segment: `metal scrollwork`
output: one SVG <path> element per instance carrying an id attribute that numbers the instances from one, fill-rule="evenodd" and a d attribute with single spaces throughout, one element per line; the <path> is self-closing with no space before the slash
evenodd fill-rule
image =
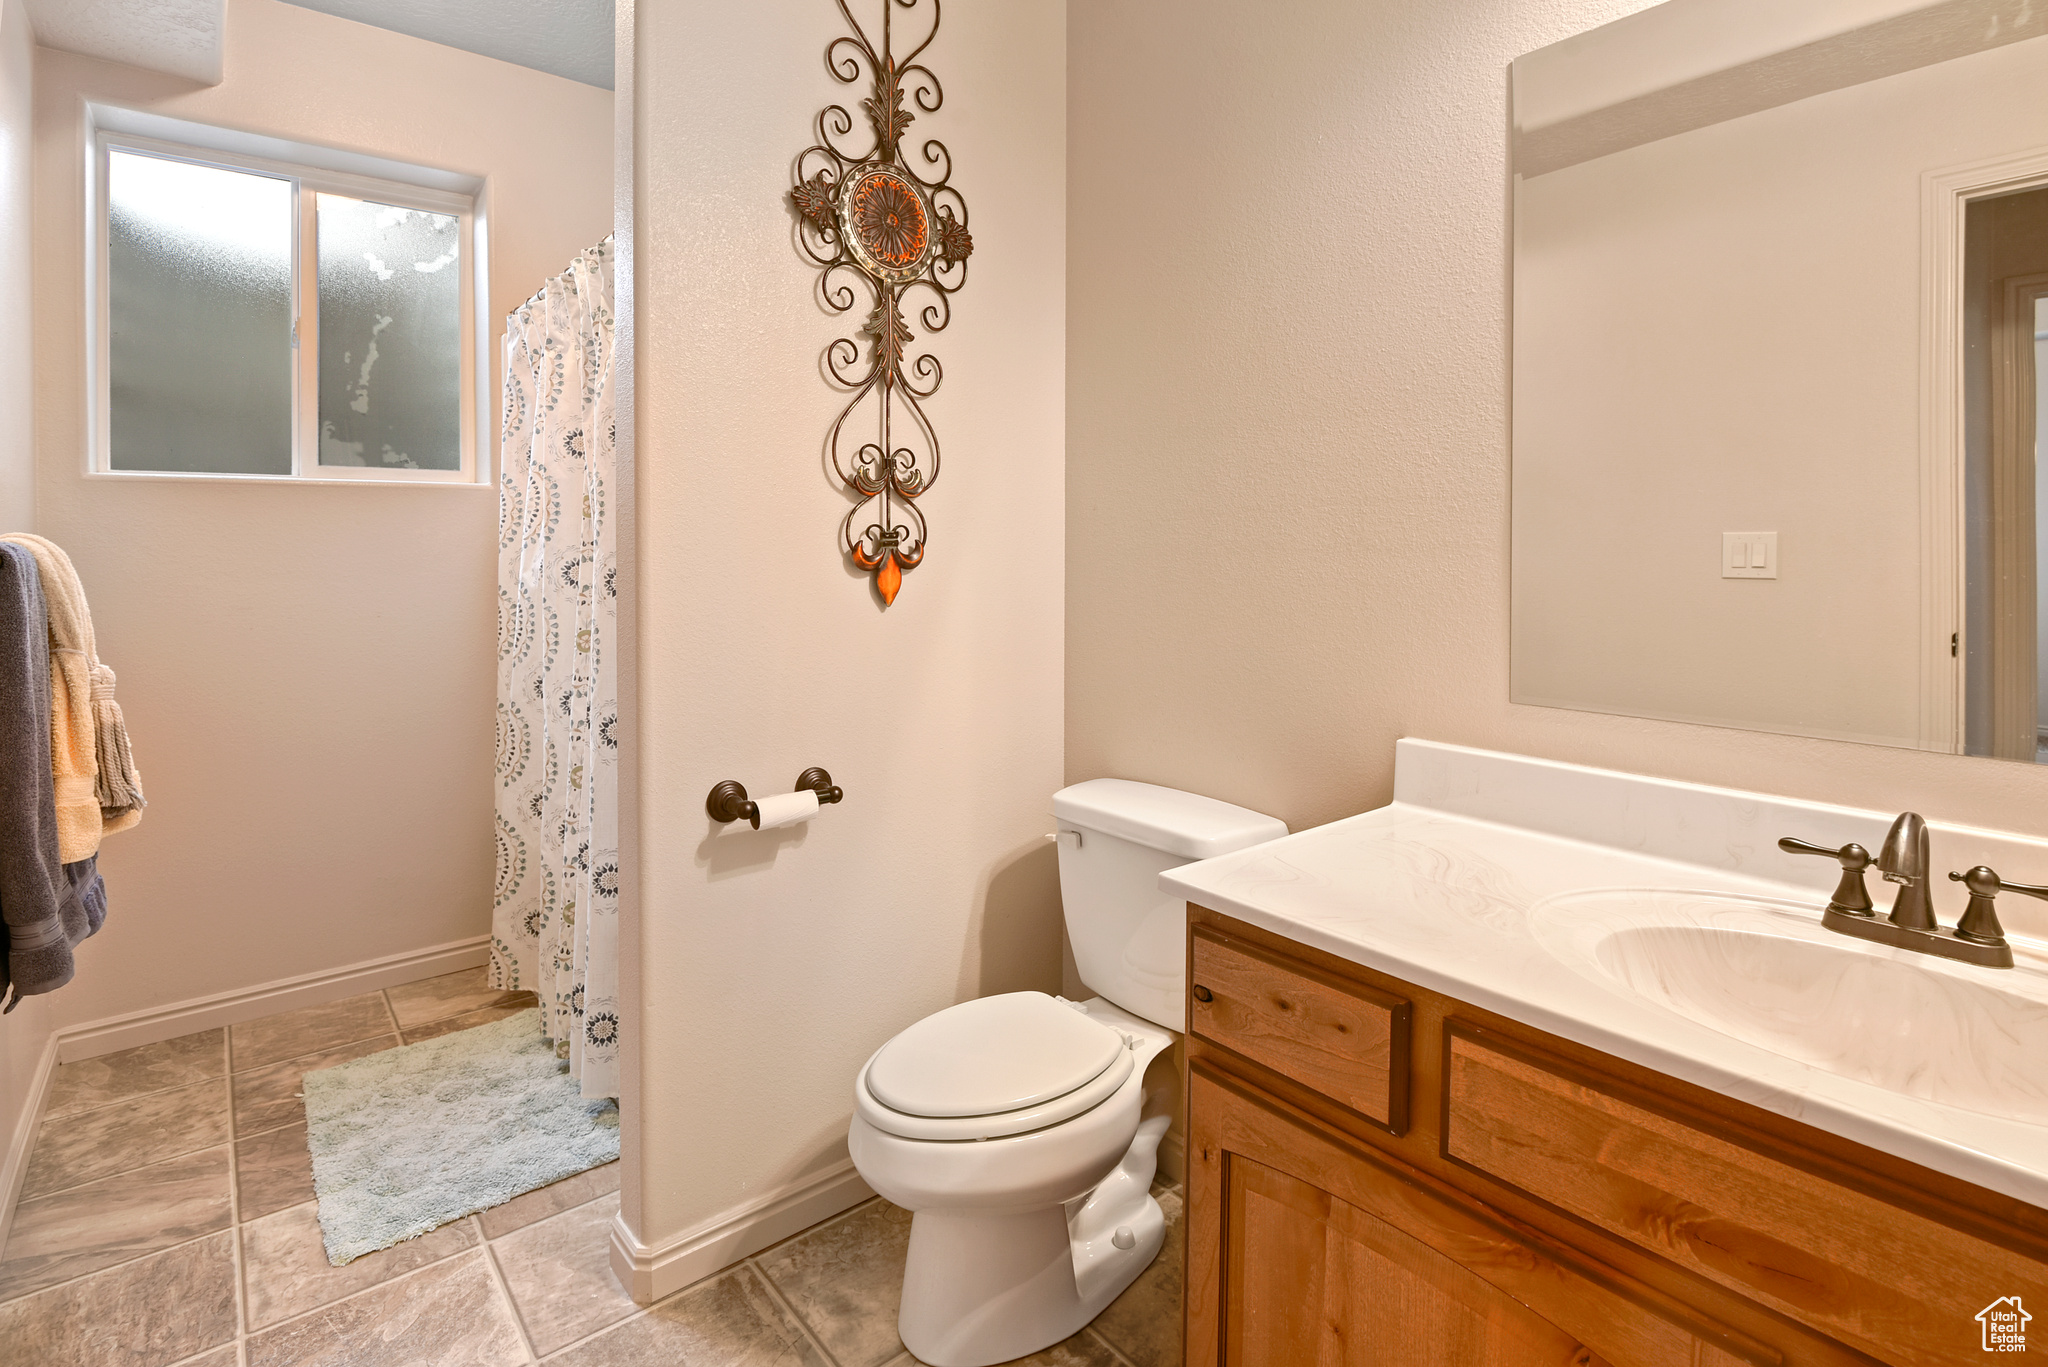
<path id="1" fill-rule="evenodd" d="M 865 153 L 847 150 L 857 120 L 842 104 L 827 105 L 817 116 L 817 141 L 798 156 L 790 199 L 799 217 L 798 243 L 820 270 L 819 299 L 835 315 L 852 312 L 865 296 L 872 303 L 860 332 L 866 344 L 841 336 L 825 349 L 825 372 L 851 396 L 828 430 L 827 447 L 833 469 L 855 500 L 842 525 L 843 546 L 856 565 L 871 573 L 885 604 L 894 602 L 905 571 L 919 565 L 926 549 L 926 523 L 917 501 L 938 480 L 940 445 L 923 405 L 944 379 L 940 360 L 928 352 L 906 357 L 916 336 L 904 319 L 907 304 L 927 335 L 944 330 L 951 318 L 951 296 L 964 286 L 973 245 L 965 200 L 951 184 L 952 156 L 942 141 L 926 139 L 907 155 L 908 125 L 940 108 L 944 97 L 938 77 L 919 59 L 939 30 L 940 0 L 883 0 L 879 48 L 842 0 L 835 0 L 852 32 L 834 39 L 825 50 L 828 68 L 842 84 L 868 83 L 872 93 L 859 104 L 873 130 L 873 144 Z M 930 27 L 905 58 L 894 56 L 893 14 L 918 10 L 929 3 Z M 871 420 L 876 438 L 862 438 Z"/>

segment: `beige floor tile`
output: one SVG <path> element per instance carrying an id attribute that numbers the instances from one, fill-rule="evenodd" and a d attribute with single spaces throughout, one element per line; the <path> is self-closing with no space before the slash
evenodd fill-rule
<path id="1" fill-rule="evenodd" d="M 232 1065 L 236 1072 L 300 1057 L 331 1048 L 392 1033 L 395 1027 L 382 993 L 370 993 L 230 1026 Z"/>
<path id="2" fill-rule="evenodd" d="M 226 1142 L 228 1135 L 227 1083 L 223 1078 L 130 1099 L 120 1103 L 44 1121 L 39 1129 L 22 1190 L 24 1200 Z"/>
<path id="3" fill-rule="evenodd" d="M 476 1246 L 480 1240 L 470 1220 L 459 1220 L 420 1237 L 355 1259 L 343 1267 L 331 1266 L 324 1248 L 315 1203 L 307 1202 L 243 1224 L 241 1236 L 248 1323 L 252 1329 L 263 1328 L 343 1298 Z"/>
<path id="4" fill-rule="evenodd" d="M 247 1137 L 290 1124 L 306 1121 L 301 1093 L 304 1072 L 329 1067 L 401 1044 L 397 1034 L 361 1041 L 296 1059 L 235 1074 L 232 1083 L 236 1136 Z"/>
<path id="5" fill-rule="evenodd" d="M 615 1193 L 529 1225 L 493 1242 L 492 1246 L 516 1308 L 537 1353 L 545 1355 L 632 1314 L 638 1308 L 613 1275 L 610 1267 L 608 1229 L 619 1204 Z"/>
<path id="6" fill-rule="evenodd" d="M 509 1201 L 481 1212 L 480 1216 L 486 1236 L 494 1239 L 526 1225 L 619 1190 L 619 1164 L 614 1161 L 516 1197 Z"/>
<path id="7" fill-rule="evenodd" d="M 877 1199 L 836 1220 L 803 1233 L 759 1256 L 755 1261 L 842 1367 L 876 1367 L 901 1351 L 897 1324 L 911 1213 Z"/>
<path id="8" fill-rule="evenodd" d="M 232 1217 L 229 1190 L 228 1149 L 223 1145 L 130 1171 L 49 1196 L 19 1203 L 8 1234 L 4 1260 L 0 1260 L 0 1300 L 8 1299 L 227 1227 Z"/>
<path id="9" fill-rule="evenodd" d="M 580 1344 L 550 1361 L 563 1367 L 832 1367 L 777 1302 L 753 1267 L 743 1264 L 713 1280 L 685 1290 L 637 1317 Z"/>
<path id="10" fill-rule="evenodd" d="M 1182 1362 L 1182 1316 L 1185 1233 L 1182 1197 L 1176 1188 L 1154 1191 L 1167 1219 L 1167 1236 L 1158 1258 L 1092 1323 L 1094 1330 L 1136 1367 L 1171 1367 Z"/>
<path id="11" fill-rule="evenodd" d="M 607 1236 L 620 1178 L 616 1162 L 550 1185 L 481 1214 L 505 1285 L 502 1289 L 468 1219 L 337 1269 L 327 1263 L 317 1223 L 301 1093 L 304 1072 L 530 1009 L 530 997 L 487 992 L 480 969 L 392 989 L 392 1010 L 378 993 L 230 1028 L 236 1075 L 222 1079 L 222 1031 L 205 1032 L 60 1068 L 43 1130 L 0 1268 L 0 1359 L 66 1367 L 243 1367 L 232 1341 L 235 1291 L 225 1120 L 233 1110 L 249 1367 L 493 1366 L 526 1362 L 529 1347 L 568 1367 L 782 1367 L 918 1367 L 895 1333 L 910 1214 L 875 1200 L 647 1311 L 638 1311 L 610 1275 Z M 1179 1360 L 1182 1230 L 1179 1191 L 1155 1188 L 1170 1221 L 1163 1255 L 1083 1334 L 1018 1362 L 1020 1367 L 1164 1367 Z M 407 1023 L 402 1035 L 391 1028 L 394 1008 Z"/>
<path id="12" fill-rule="evenodd" d="M 240 1218 L 246 1221 L 313 1199 L 315 1193 L 305 1124 L 301 1123 L 235 1142 Z"/>
<path id="13" fill-rule="evenodd" d="M 399 1026 L 403 1029 L 493 1006 L 530 1007 L 536 1003 L 532 993 L 500 991 L 487 986 L 487 969 L 481 966 L 386 989 Z"/>
<path id="14" fill-rule="evenodd" d="M 48 1119 L 220 1076 L 226 1071 L 222 1029 L 215 1029 L 59 1065 L 52 1077 L 43 1115 Z"/>
<path id="15" fill-rule="evenodd" d="M 0 1351 L 8 1362 L 47 1367 L 161 1367 L 233 1339 L 235 1333 L 233 1235 L 224 1231 L 54 1287 L 0 1304 Z"/>
<path id="16" fill-rule="evenodd" d="M 402 1032 L 406 1043 L 414 1043 L 492 1022 L 534 1008 L 536 1001 L 530 994 L 516 994 L 519 1000 L 482 1008 L 454 1016 L 407 1028 Z"/>
<path id="17" fill-rule="evenodd" d="M 253 1333 L 247 1341 L 249 1367 L 501 1367 L 528 1361 L 523 1339 L 479 1249 L 435 1264 L 398 1280 L 387 1282 L 278 1327 Z"/>

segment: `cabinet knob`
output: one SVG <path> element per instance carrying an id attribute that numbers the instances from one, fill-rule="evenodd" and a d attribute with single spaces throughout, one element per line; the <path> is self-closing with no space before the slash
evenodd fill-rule
<path id="1" fill-rule="evenodd" d="M 1213 1000 L 1213 995 L 1209 989 L 1199 984 L 1193 987 L 1192 994 L 1197 1001 L 1208 1003 Z"/>

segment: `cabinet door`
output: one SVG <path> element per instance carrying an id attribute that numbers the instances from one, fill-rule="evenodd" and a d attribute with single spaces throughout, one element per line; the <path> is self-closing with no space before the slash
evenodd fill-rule
<path id="1" fill-rule="evenodd" d="M 1226 1364 L 1314 1364 L 1318 1367 L 1562 1367 L 1603 1363 L 1572 1336 L 1455 1261 L 1322 1189 L 1245 1158 L 1232 1161 L 1228 1180 L 1227 1327 Z"/>
<path id="2" fill-rule="evenodd" d="M 1514 1226 L 1483 1205 L 1387 1155 L 1327 1131 L 1285 1104 L 1198 1064 L 1192 1071 L 1186 1362 L 1192 1367 L 1681 1367 L 1779 1363 L 1778 1353 L 1668 1301 L 1624 1276 Z"/>

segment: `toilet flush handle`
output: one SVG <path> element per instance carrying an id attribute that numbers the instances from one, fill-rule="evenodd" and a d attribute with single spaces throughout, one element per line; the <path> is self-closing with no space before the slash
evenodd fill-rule
<path id="1" fill-rule="evenodd" d="M 1073 837 L 1073 845 L 1076 850 L 1083 848 L 1084 842 L 1083 834 L 1080 830 L 1061 828 L 1057 833 L 1055 839 L 1061 839 L 1069 836 Z"/>

